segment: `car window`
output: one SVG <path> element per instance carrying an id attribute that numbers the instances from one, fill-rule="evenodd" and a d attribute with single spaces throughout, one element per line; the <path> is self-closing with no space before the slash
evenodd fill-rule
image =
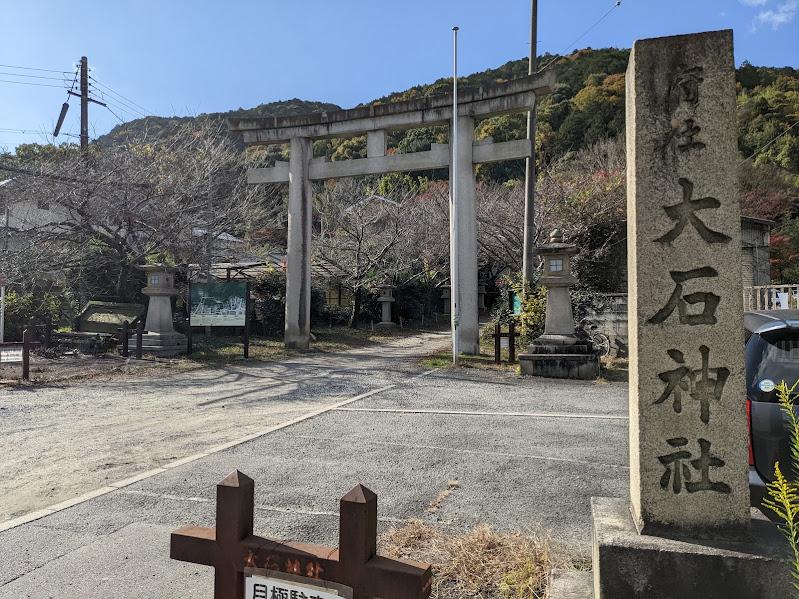
<path id="1" fill-rule="evenodd" d="M 776 393 L 773 388 L 783 380 L 790 385 L 799 380 L 799 329 L 792 329 L 786 328 L 752 335 L 746 347 L 747 386 L 750 398 L 760 401 L 776 401 Z"/>

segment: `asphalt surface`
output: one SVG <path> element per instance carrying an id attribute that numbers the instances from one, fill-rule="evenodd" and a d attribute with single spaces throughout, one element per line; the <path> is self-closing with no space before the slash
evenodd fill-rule
<path id="1" fill-rule="evenodd" d="M 499 530 L 548 535 L 565 549 L 586 555 L 590 549 L 589 504 L 590 496 L 624 496 L 628 490 L 626 384 L 524 379 L 494 372 L 443 370 L 425 374 L 408 359 L 375 361 L 365 357 L 355 360 L 364 371 L 378 366 L 372 390 L 393 386 L 353 402 L 63 510 L 0 533 L 0 598 L 212 597 L 212 569 L 168 560 L 169 532 L 188 522 L 213 526 L 215 484 L 236 468 L 255 479 L 255 530 L 262 536 L 328 544 L 336 544 L 338 499 L 359 482 L 377 493 L 381 531 L 412 518 L 421 518 L 452 530 L 466 530 L 482 521 Z M 460 483 L 433 514 L 427 508 L 452 479 Z M 357 386 L 350 396 L 364 392 Z"/>

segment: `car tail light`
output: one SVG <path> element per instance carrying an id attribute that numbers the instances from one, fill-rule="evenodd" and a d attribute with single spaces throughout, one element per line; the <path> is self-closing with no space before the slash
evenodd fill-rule
<path id="1" fill-rule="evenodd" d="M 748 444 L 749 466 L 755 466 L 752 442 L 752 435 L 751 412 L 751 401 L 748 397 L 746 401 L 747 423 L 748 440 Z"/>

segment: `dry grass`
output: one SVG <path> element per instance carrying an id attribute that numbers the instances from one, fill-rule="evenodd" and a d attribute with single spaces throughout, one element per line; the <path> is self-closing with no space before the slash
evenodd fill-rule
<path id="1" fill-rule="evenodd" d="M 381 553 L 388 556 L 432 563 L 434 575 L 431 599 L 541 599 L 545 598 L 548 573 L 553 566 L 563 567 L 565 559 L 554 559 L 548 540 L 531 538 L 516 534 L 504 534 L 492 531 L 487 525 L 479 525 L 469 533 L 456 535 L 448 534 L 429 524 L 415 519 L 399 527 L 389 530 L 381 541 Z"/>

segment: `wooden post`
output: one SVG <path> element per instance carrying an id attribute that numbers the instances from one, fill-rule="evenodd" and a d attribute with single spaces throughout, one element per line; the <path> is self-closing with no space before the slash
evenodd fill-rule
<path id="1" fill-rule="evenodd" d="M 193 342 L 191 320 L 191 280 L 189 274 L 188 288 L 188 292 L 186 304 L 187 314 L 187 321 L 188 325 L 186 335 L 187 333 L 187 355 L 191 355 L 193 350 Z"/>
<path id="2" fill-rule="evenodd" d="M 29 366 L 30 368 L 30 331 L 26 328 L 23 332 L 22 341 L 23 339 L 22 358 L 22 379 L 26 381 L 30 379 Z"/>
<path id="3" fill-rule="evenodd" d="M 140 319 L 137 324 L 136 333 L 136 359 L 142 359 L 143 347 L 143 340 L 144 324 L 142 320 Z"/>
<path id="4" fill-rule="evenodd" d="M 122 324 L 121 331 L 121 355 L 124 357 L 129 357 L 129 350 L 128 346 L 129 342 L 129 330 L 130 326 L 128 320 L 124 320 Z"/>
<path id="5" fill-rule="evenodd" d="M 509 363 L 513 363 L 516 361 L 515 350 L 515 335 L 516 337 L 515 328 L 515 322 L 512 318 L 509 323 Z"/>
<path id="6" fill-rule="evenodd" d="M 245 321 L 243 333 L 244 356 L 245 360 L 249 358 L 249 336 L 250 314 L 250 283 L 247 281 L 245 293 Z"/>
<path id="7" fill-rule="evenodd" d="M 339 575 L 353 590 L 353 599 L 368 599 L 366 583 L 370 581 L 364 575 L 364 565 L 377 555 L 376 543 L 377 525 L 377 496 L 362 485 L 358 485 L 340 500 L 339 561 L 340 570 Z"/>
<path id="8" fill-rule="evenodd" d="M 253 532 L 254 482 L 244 474 L 234 471 L 217 486 L 216 529 L 188 525 L 173 532 L 170 541 L 170 558 L 215 567 L 214 599 L 242 599 L 244 595 L 244 573 L 247 568 L 266 569 L 344 585 L 353 588 L 353 599 L 426 599 L 430 596 L 432 571 L 429 565 L 405 560 L 396 560 L 376 555 L 377 514 L 377 496 L 362 485 L 356 486 L 340 500 L 340 540 L 339 549 L 290 541 L 277 541 L 255 536 Z"/>
<path id="9" fill-rule="evenodd" d="M 494 358 L 495 364 L 501 364 L 501 325 L 499 321 L 495 325 L 495 330 L 493 335 L 494 339 Z"/>
<path id="10" fill-rule="evenodd" d="M 52 321 L 49 317 L 46 325 L 44 333 L 44 340 L 45 348 L 50 348 L 52 340 Z"/>

